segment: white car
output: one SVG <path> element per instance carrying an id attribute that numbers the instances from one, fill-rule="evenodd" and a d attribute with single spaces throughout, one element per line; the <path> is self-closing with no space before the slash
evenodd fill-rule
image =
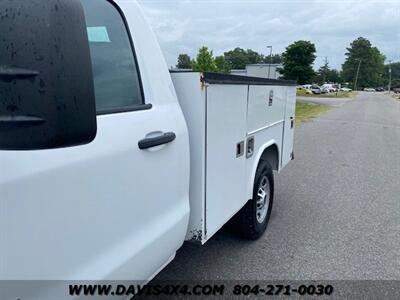
<path id="1" fill-rule="evenodd" d="M 353 90 L 351 89 L 346 87 L 342 87 L 341 89 L 340 87 L 340 91 L 346 92 L 350 92 Z"/>
<path id="2" fill-rule="evenodd" d="M 337 92 L 338 90 L 336 86 L 337 85 L 331 84 L 323 84 L 321 87 L 323 93 L 326 93 Z"/>
<path id="3" fill-rule="evenodd" d="M 374 92 L 377 91 L 373 88 L 364 88 L 363 90 L 366 92 Z"/>
<path id="4" fill-rule="evenodd" d="M 325 87 L 321 89 L 321 92 L 325 94 L 325 93 L 329 93 L 333 91 L 329 88 L 327 87 Z"/>
<path id="5" fill-rule="evenodd" d="M 322 90 L 321 87 L 320 87 L 317 85 L 312 85 L 310 89 L 311 90 L 313 94 L 321 94 Z"/>

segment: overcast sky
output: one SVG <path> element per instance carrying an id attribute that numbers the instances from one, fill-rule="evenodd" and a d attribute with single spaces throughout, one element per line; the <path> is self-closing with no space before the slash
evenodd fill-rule
<path id="1" fill-rule="evenodd" d="M 193 57 L 199 48 L 204 45 L 214 50 L 214 54 L 218 55 L 235 47 L 248 48 L 266 54 L 266 45 L 273 45 L 273 53 L 281 53 L 292 42 L 300 39 L 312 41 L 316 45 L 317 51 L 316 67 L 320 66 L 327 56 L 330 65 L 339 69 L 345 58 L 344 54 L 351 41 L 360 36 L 367 38 L 390 60 L 400 61 L 400 0 L 393 1 L 343 0 L 308 1 L 292 0 L 271 1 L 263 0 L 139 0 L 139 1 L 159 40 L 169 66 L 175 65 L 177 56 L 181 53 L 186 53 Z"/>

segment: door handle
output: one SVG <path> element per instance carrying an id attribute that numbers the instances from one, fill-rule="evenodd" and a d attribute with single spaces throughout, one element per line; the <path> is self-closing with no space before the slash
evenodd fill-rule
<path id="1" fill-rule="evenodd" d="M 176 135 L 172 132 L 168 132 L 155 137 L 147 138 L 143 139 L 138 142 L 138 148 L 142 150 L 158 146 L 169 143 L 175 140 L 176 139 Z"/>

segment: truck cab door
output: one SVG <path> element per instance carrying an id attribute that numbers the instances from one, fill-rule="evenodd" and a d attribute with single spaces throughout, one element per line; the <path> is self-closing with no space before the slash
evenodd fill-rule
<path id="1" fill-rule="evenodd" d="M 125 264 L 113 271 L 117 277 L 121 276 L 144 278 L 149 278 L 167 262 L 171 259 L 183 242 L 186 231 L 189 210 L 188 193 L 188 174 L 189 170 L 188 139 L 185 122 L 177 102 L 161 103 L 162 99 L 155 99 L 150 104 L 144 91 L 141 76 L 146 70 L 140 70 L 134 48 L 142 45 L 133 45 L 129 29 L 121 10 L 114 4 L 105 0 L 96 1 L 82 0 L 85 11 L 93 65 L 96 99 L 100 116 L 98 118 L 98 140 L 100 148 L 106 148 L 108 153 L 103 164 L 103 172 L 99 172 L 99 183 L 107 178 L 103 192 L 107 195 L 107 201 L 104 197 L 104 208 L 114 213 L 111 222 L 107 222 L 107 229 L 113 231 L 115 252 L 111 252 L 110 259 L 114 254 L 116 259 L 121 259 L 121 255 L 116 249 L 126 246 Z M 95 216 L 99 222 L 104 211 Z M 167 74 L 169 70 L 159 70 Z M 114 203 L 108 209 L 109 202 Z"/>

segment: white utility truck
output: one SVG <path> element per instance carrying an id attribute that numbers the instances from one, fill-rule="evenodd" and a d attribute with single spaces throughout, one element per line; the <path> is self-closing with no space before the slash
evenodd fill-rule
<path id="1" fill-rule="evenodd" d="M 0 3 L 0 280 L 149 280 L 169 263 L 185 240 L 204 244 L 233 216 L 241 234 L 251 240 L 260 237 L 265 230 L 271 214 L 274 187 L 273 170 L 280 171 L 293 157 L 293 143 L 296 82 L 210 73 L 186 72 L 169 72 L 160 48 L 138 5 L 133 0 L 11 0 Z"/>

